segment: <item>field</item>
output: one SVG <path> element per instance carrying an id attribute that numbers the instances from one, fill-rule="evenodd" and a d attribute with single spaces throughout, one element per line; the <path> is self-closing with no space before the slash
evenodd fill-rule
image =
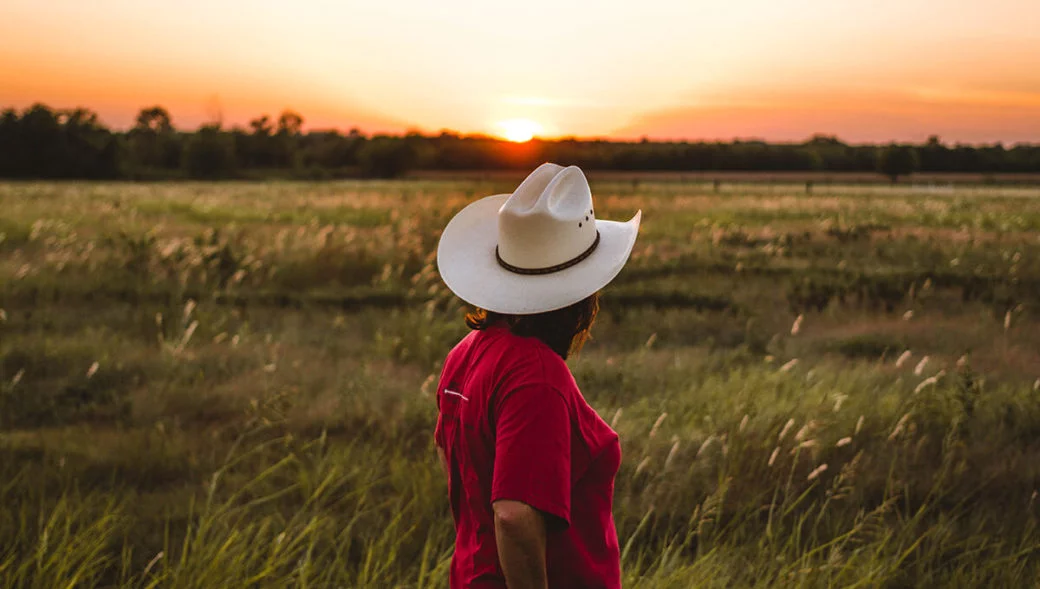
<path id="1" fill-rule="evenodd" d="M 467 201 L 511 188 L 502 179 L 338 183 L 0 184 L 0 587 L 444 587 L 454 538 L 445 485 L 431 441 L 436 415 L 432 389 L 442 357 L 465 332 L 462 306 L 438 281 L 433 255 L 440 227 Z M 817 185 L 808 196 L 803 185 L 639 181 L 593 180 L 598 216 L 618 220 L 644 210 L 642 233 L 629 265 L 607 290 L 594 338 L 570 365 L 589 402 L 620 432 L 624 456 L 614 499 L 626 587 L 1025 587 L 1040 581 L 1040 189 Z"/>

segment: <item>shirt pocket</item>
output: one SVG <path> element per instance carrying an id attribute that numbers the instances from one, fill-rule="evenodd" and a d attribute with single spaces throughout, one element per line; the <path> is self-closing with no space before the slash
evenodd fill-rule
<path id="1" fill-rule="evenodd" d="M 439 416 L 436 437 L 437 443 L 450 455 L 454 453 L 456 449 L 464 405 L 469 399 L 458 391 L 458 387 L 446 387 L 441 389 L 439 396 Z"/>

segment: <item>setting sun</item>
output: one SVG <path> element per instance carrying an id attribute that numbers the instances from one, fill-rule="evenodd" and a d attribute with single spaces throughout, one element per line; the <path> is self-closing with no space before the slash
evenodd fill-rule
<path id="1" fill-rule="evenodd" d="M 496 126 L 500 131 L 501 136 L 509 141 L 518 142 L 525 142 L 530 140 L 535 136 L 544 132 L 543 125 L 529 119 L 511 119 L 498 122 Z"/>

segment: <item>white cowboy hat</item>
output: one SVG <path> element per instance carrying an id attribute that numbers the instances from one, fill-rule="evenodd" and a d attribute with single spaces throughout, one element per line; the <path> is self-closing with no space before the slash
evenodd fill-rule
<path id="1" fill-rule="evenodd" d="M 490 196 L 470 204 L 457 214 L 444 229 L 438 246 L 437 259 L 440 275 L 450 290 L 467 303 L 492 312 L 519 315 L 535 314 L 563 308 L 580 301 L 603 288 L 618 274 L 629 257 L 637 235 L 641 217 L 641 210 L 627 223 L 595 219 L 590 187 L 584 173 L 576 165 L 567 168 L 546 162 L 530 174 L 513 193 Z"/>

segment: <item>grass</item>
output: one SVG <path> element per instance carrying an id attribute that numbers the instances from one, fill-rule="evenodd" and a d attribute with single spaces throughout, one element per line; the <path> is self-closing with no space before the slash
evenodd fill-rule
<path id="1" fill-rule="evenodd" d="M 438 232 L 453 212 L 475 197 L 509 189 L 500 181 L 183 184 L 0 184 L 0 416 L 0 586 L 190 587 L 243 586 L 443 587 L 454 538 L 444 482 L 432 447 L 433 385 L 443 356 L 464 332 L 461 305 L 439 283 L 433 257 Z M 1028 190 L 815 186 L 812 196 L 793 188 L 692 184 L 648 181 L 596 183 L 597 209 L 607 219 L 645 210 L 645 226 L 629 266 L 605 293 L 603 314 L 585 351 L 570 364 L 586 397 L 621 434 L 624 458 L 614 495 L 626 587 L 934 587 L 1029 586 L 1040 580 L 1040 333 L 1036 315 L 1040 278 L 1040 193 Z"/>

